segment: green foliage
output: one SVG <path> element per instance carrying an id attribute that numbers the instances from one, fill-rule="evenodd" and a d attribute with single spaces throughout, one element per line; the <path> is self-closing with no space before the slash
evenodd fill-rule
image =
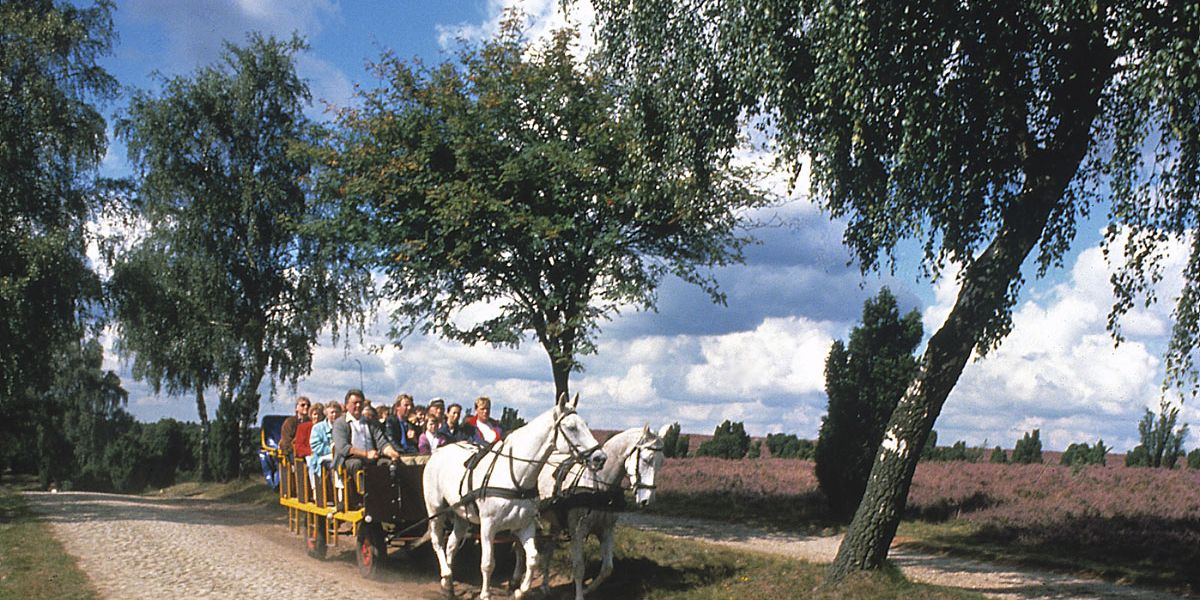
<path id="1" fill-rule="evenodd" d="M 687 458 L 690 444 L 690 436 L 684 436 L 680 435 L 680 424 L 676 422 L 669 427 L 663 439 L 664 451 L 665 458 Z"/>
<path id="2" fill-rule="evenodd" d="M 783 458 L 807 460 L 813 460 L 816 445 L 813 441 L 799 438 L 794 434 L 779 434 L 768 434 L 766 441 L 770 455 L 775 458 Z"/>
<path id="3" fill-rule="evenodd" d="M 674 457 L 679 458 L 687 458 L 689 454 L 690 444 L 690 435 L 681 435 L 678 439 L 676 446 L 675 445 Z"/>
<path id="4" fill-rule="evenodd" d="M 593 352 L 598 322 L 623 309 L 653 309 L 659 283 L 669 274 L 698 285 L 715 300 L 723 301 L 708 268 L 740 260 L 745 239 L 737 232 L 747 208 L 761 203 L 744 171 L 695 163 L 665 163 L 635 135 L 639 122 L 627 117 L 609 82 L 586 62 L 578 62 L 572 54 L 577 34 L 559 30 L 544 47 L 527 44 L 517 18 L 509 16 L 493 40 L 461 51 L 457 60 L 430 69 L 385 55 L 376 67 L 383 87 L 360 94 L 361 107 L 341 112 L 342 139 L 327 155 L 324 190 L 340 204 L 346 230 L 371 232 L 360 250 L 387 278 L 383 293 L 398 304 L 392 314 L 397 339 L 417 330 L 469 344 L 519 345 L 531 331 L 551 359 L 557 394 L 566 392 L 569 373 L 580 368 L 576 356 Z M 497 308 L 494 317 L 463 324 L 461 308 L 482 304 Z"/>
<path id="5" fill-rule="evenodd" d="M 931 430 L 922 449 L 920 460 L 935 460 L 935 457 L 938 453 L 938 448 L 937 444 L 938 438 L 937 430 Z"/>
<path id="6" fill-rule="evenodd" d="M 826 359 L 825 376 L 828 406 L 815 448 L 816 475 L 835 515 L 846 520 L 852 516 L 861 499 L 888 421 L 894 409 L 916 371 L 916 360 L 912 354 L 922 337 L 921 315 L 916 309 L 901 317 L 895 298 L 886 287 L 864 303 L 861 325 L 851 331 L 848 345 L 839 340 L 834 342 Z"/>
<path id="7" fill-rule="evenodd" d="M 502 415 L 499 421 L 500 425 L 505 432 L 511 432 L 526 424 L 526 420 L 518 416 L 518 409 L 507 407 L 502 408 Z"/>
<path id="8" fill-rule="evenodd" d="M 1040 429 L 1035 429 L 1031 432 L 1025 433 L 1022 439 L 1017 441 L 1011 457 L 1011 462 L 1015 464 L 1024 464 L 1043 463 L 1042 451 L 1042 447 L 1040 439 Z"/>
<path id="9" fill-rule="evenodd" d="M 1102 440 L 1098 440 L 1094 446 L 1090 446 L 1086 443 L 1071 443 L 1061 457 L 1060 463 L 1067 466 L 1088 465 L 1106 465 L 1106 456 L 1109 450 L 1104 444 Z"/>
<path id="10" fill-rule="evenodd" d="M 1057 264 L 1076 232 L 1075 221 L 1104 193 L 1113 200 L 1109 244 L 1130 237 L 1123 250 L 1127 268 L 1113 283 L 1118 298 L 1113 317 L 1131 308 L 1134 295 L 1146 293 L 1163 253 L 1154 251 L 1173 235 L 1186 237 L 1197 220 L 1193 202 L 1200 187 L 1200 100 L 1192 91 L 1200 84 L 1200 57 L 1178 49 L 1190 46 L 1200 28 L 1200 16 L 1190 4 L 1008 2 L 1001 4 L 868 3 L 843 11 L 836 4 L 765 1 L 697 4 L 682 0 L 637 2 L 596 1 L 597 34 L 609 68 L 629 90 L 632 107 L 656 126 L 651 137 L 683 159 L 715 158 L 738 141 L 738 127 L 748 115 L 763 115 L 762 124 L 794 175 L 811 166 L 812 193 L 835 217 L 848 220 L 845 238 L 865 270 L 889 263 L 900 240 L 916 239 L 925 251 L 924 264 L 934 273 L 950 262 L 968 266 L 1000 231 L 1014 229 L 1014 210 L 1036 224 L 1040 270 Z M 985 350 L 1007 333 L 1011 307 L 1022 279 L 1015 273 L 994 283 L 1001 295 L 987 299 L 988 324 L 976 341 Z M 1171 355 L 1186 356 L 1200 334 L 1200 304 L 1191 274 L 1175 311 L 1180 323 Z M 1037 178 L 1053 177 L 1052 207 L 1025 201 Z M 1029 160 L 1033 156 L 1065 159 L 1052 170 Z M 1189 265 L 1200 261 L 1200 247 L 1195 247 Z M 1108 186 L 1082 185 L 1101 178 Z"/>
<path id="11" fill-rule="evenodd" d="M 1126 467 L 1150 467 L 1150 461 L 1149 453 L 1144 445 L 1138 445 L 1130 451 L 1126 453 L 1125 460 Z"/>
<path id="12" fill-rule="evenodd" d="M 30 0 L 0 3 L 0 308 L 0 440 L 0 469 L 28 462 L 35 444 L 44 403 L 57 401 L 45 395 L 53 384 L 59 354 L 99 331 L 100 280 L 87 264 L 85 224 L 91 215 L 106 210 L 108 196 L 95 180 L 95 171 L 107 147 L 105 120 L 93 103 L 115 97 L 118 84 L 98 63 L 110 50 L 113 37 L 112 4 L 103 0 L 88 8 L 77 2 Z M 55 432 L 45 432 L 45 440 L 53 439 Z"/>
<path id="13" fill-rule="evenodd" d="M 738 143 L 738 128 L 748 120 L 758 125 L 793 176 L 810 175 L 812 197 L 845 226 L 844 238 L 864 271 L 891 266 L 899 245 L 909 239 L 923 249 L 923 272 L 936 276 L 954 264 L 962 290 L 941 329 L 931 337 L 917 383 L 895 412 L 898 441 L 917 445 L 928 435 L 971 354 L 992 349 L 1011 328 L 1011 309 L 1025 280 L 1024 261 L 1034 253 L 1038 275 L 1060 265 L 1076 233 L 1078 220 L 1102 204 L 1109 207 L 1105 248 L 1125 261 L 1112 281 L 1116 298 L 1108 326 L 1119 337 L 1119 318 L 1142 297 L 1153 302 L 1168 244 L 1191 239 L 1200 219 L 1195 200 L 1200 191 L 1200 93 L 1200 54 L 1191 51 L 1200 29 L 1200 12 L 1189 2 L 1043 2 L 957 3 L 868 1 L 853 4 L 765 0 L 722 2 L 596 0 L 597 37 L 610 70 L 629 91 L 631 109 L 656 126 L 648 135 L 682 161 L 713 162 Z M 898 452 L 871 482 L 870 507 L 851 528 L 831 572 L 838 579 L 853 569 L 881 567 L 904 505 L 916 457 Z M 1169 374 L 1196 376 L 1191 360 L 1200 338 L 1200 245 L 1191 243 L 1166 363 Z"/>
<path id="14" fill-rule="evenodd" d="M 677 421 L 668 427 L 663 439 L 663 452 L 665 458 L 672 458 L 676 456 L 676 451 L 679 440 L 680 426 Z"/>
<path id="15" fill-rule="evenodd" d="M 757 459 L 761 457 L 762 447 L 762 441 L 756 441 L 751 444 L 747 454 L 745 458 L 753 459 Z"/>
<path id="16" fill-rule="evenodd" d="M 1000 446 L 996 446 L 990 455 L 989 462 L 995 464 L 1007 464 L 1009 461 L 1006 453 Z"/>
<path id="17" fill-rule="evenodd" d="M 921 460 L 926 461 L 940 461 L 944 462 L 957 461 L 976 463 L 982 459 L 985 451 L 983 447 L 972 448 L 967 446 L 965 440 L 958 440 L 951 447 L 927 446 L 922 455 Z"/>
<path id="18" fill-rule="evenodd" d="M 310 102 L 308 87 L 295 72 L 295 55 L 305 47 L 299 39 L 283 41 L 251 34 L 246 46 L 227 46 L 219 64 L 165 82 L 160 93 L 136 92 L 117 127 L 140 174 L 135 205 L 150 229 L 144 239 L 118 256 L 112 286 L 121 351 L 134 357 L 134 374 L 170 391 L 194 391 L 216 384 L 220 395 L 213 438 L 225 447 L 213 449 L 213 473 L 224 480 L 241 472 L 240 456 L 253 446 L 249 429 L 256 423 L 261 379 L 293 383 L 311 370 L 312 348 L 324 327 L 331 326 L 336 339 L 342 325 L 363 324 L 362 307 L 369 304 L 370 274 L 347 258 L 346 250 L 328 239 L 324 221 L 333 208 L 319 205 L 310 188 L 316 166 L 309 148 L 319 133 L 303 112 Z"/>
<path id="19" fill-rule="evenodd" d="M 1193 469 L 1200 469 L 1200 448 L 1196 448 L 1189 452 L 1187 456 L 1187 464 L 1188 468 Z"/>
<path id="20" fill-rule="evenodd" d="M 709 456 L 730 459 L 740 459 L 746 456 L 750 448 L 750 437 L 745 431 L 743 423 L 724 420 L 715 430 L 712 438 L 702 443 L 696 451 L 696 456 Z"/>
<path id="21" fill-rule="evenodd" d="M 1157 417 L 1147 408 L 1138 426 L 1141 443 L 1126 455 L 1126 466 L 1137 466 L 1173 468 L 1180 458 L 1186 454 L 1183 448 L 1188 432 L 1188 424 L 1176 427 L 1179 411 L 1179 407 L 1171 407 L 1164 399 L 1161 403 Z"/>

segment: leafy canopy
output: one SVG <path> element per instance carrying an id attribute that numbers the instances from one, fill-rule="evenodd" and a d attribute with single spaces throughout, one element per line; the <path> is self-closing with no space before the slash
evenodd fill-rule
<path id="1" fill-rule="evenodd" d="M 134 354 L 135 373 L 176 392 L 220 383 L 217 448 L 228 475 L 236 472 L 241 448 L 249 447 L 248 427 L 256 420 L 259 385 L 264 376 L 293 383 L 311 370 L 312 347 L 324 327 L 331 324 L 336 339 L 340 324 L 364 324 L 362 306 L 370 303 L 370 274 L 348 260 L 342 248 L 328 241 L 325 223 L 332 209 L 319 204 L 312 188 L 315 165 L 311 150 L 320 132 L 303 112 L 311 101 L 307 84 L 295 73 L 295 55 L 306 46 L 297 38 L 283 41 L 254 34 L 245 46 L 227 45 L 220 63 L 165 82 L 160 93 L 137 92 L 116 128 L 128 145 L 131 161 L 139 170 L 135 206 L 146 225 L 146 233 L 118 258 L 113 278 L 121 351 Z"/>
<path id="2" fill-rule="evenodd" d="M 9 402 L 48 387 L 53 374 L 46 366 L 64 345 L 80 340 L 86 327 L 98 326 L 99 279 L 90 268 L 85 255 L 86 219 L 104 206 L 92 179 L 106 148 L 105 120 L 92 103 L 112 98 L 117 90 L 116 81 L 96 62 L 112 49 L 112 4 L 104 1 L 88 8 L 50 0 L 0 3 L 0 307 L 0 413 L 15 415 Z"/>
<path id="3" fill-rule="evenodd" d="M 574 31 L 562 30 L 543 46 L 527 42 L 516 15 L 510 15 L 495 38 L 478 47 L 465 48 L 455 61 L 429 68 L 385 55 L 376 67 L 384 85 L 361 95 L 361 106 L 341 112 L 344 135 L 326 161 L 330 171 L 327 191 L 345 202 L 346 228 L 370 239 L 363 254 L 386 275 L 383 293 L 397 304 L 392 316 L 398 339 L 417 330 L 469 344 L 518 345 L 529 331 L 549 352 L 559 392 L 564 391 L 569 371 L 579 368 L 576 356 L 593 352 L 598 322 L 623 309 L 654 308 L 656 288 L 664 276 L 673 275 L 704 288 L 715 300 L 723 300 L 707 267 L 737 261 L 746 239 L 736 233 L 744 210 L 761 202 L 741 170 L 673 162 L 636 133 L 645 125 L 628 116 L 608 80 L 590 63 L 573 57 Z M 486 314 L 475 318 L 466 308 L 487 306 Z"/>
<path id="4" fill-rule="evenodd" d="M 1193 50 L 1200 33 L 1200 9 L 1196 3 L 1058 0 L 1049 2 L 862 2 L 852 5 L 822 0 L 653 0 L 634 3 L 596 0 L 598 33 L 609 67 L 631 91 L 633 105 L 664 124 L 657 136 L 682 156 L 714 155 L 731 143 L 742 118 L 753 115 L 775 143 L 783 166 L 797 175 L 810 163 L 813 196 L 835 217 L 847 221 L 845 239 L 864 271 L 894 263 L 897 244 L 909 238 L 923 248 L 923 267 L 936 276 L 950 264 L 969 265 L 1000 232 L 1029 218 L 1024 194 L 1053 193 L 1047 225 L 1037 234 L 1039 274 L 1060 263 L 1075 234 L 1078 220 L 1099 206 L 1108 205 L 1107 249 L 1122 254 L 1110 327 L 1119 338 L 1119 319 L 1160 277 L 1164 246 L 1172 239 L 1188 240 L 1189 254 L 1185 287 L 1175 306 L 1176 327 L 1167 360 L 1170 373 L 1193 372 L 1191 358 L 1200 334 L 1200 240 L 1192 233 L 1200 222 L 1200 94 L 1200 55 Z M 981 352 L 993 346 L 1009 331 L 1011 307 L 1022 282 L 1002 280 L 999 300 L 981 308 L 991 314 L 975 342 Z M 1075 169 L 1075 160 L 1083 160 L 1061 195 L 1043 186 L 1058 168 Z M 1092 89 L 1085 71 L 1099 74 L 1100 86 Z M 638 104 L 639 98 L 656 98 L 656 105 Z"/>

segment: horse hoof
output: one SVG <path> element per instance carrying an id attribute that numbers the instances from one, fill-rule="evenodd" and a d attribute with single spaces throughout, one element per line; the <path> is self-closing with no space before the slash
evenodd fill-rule
<path id="1" fill-rule="evenodd" d="M 450 577 L 441 577 L 440 584 L 442 589 L 448 591 L 453 591 L 453 583 Z"/>
<path id="2" fill-rule="evenodd" d="M 519 589 L 518 589 L 513 592 L 513 597 L 518 600 L 519 600 L 523 598 L 525 594 L 525 592 Z"/>

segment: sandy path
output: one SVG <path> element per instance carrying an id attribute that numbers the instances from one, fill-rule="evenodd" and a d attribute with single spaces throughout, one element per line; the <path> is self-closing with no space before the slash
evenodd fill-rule
<path id="1" fill-rule="evenodd" d="M 1100 580 L 1040 570 L 1013 567 L 951 557 L 923 555 L 900 547 L 892 549 L 890 556 L 910 580 L 977 591 L 989 597 L 1010 600 L 1043 599 L 1101 599 L 1130 598 L 1145 600 L 1174 599 L 1180 596 L 1157 591 L 1115 584 Z M 783 555 L 811 562 L 824 563 L 833 562 L 842 536 L 809 536 L 699 519 L 692 519 L 640 513 L 624 513 L 621 518 L 621 524 L 639 529 L 706 541 L 744 550 Z"/>

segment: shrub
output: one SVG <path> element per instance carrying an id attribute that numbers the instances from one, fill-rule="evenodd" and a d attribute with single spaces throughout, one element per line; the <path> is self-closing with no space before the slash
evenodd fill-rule
<path id="1" fill-rule="evenodd" d="M 511 432 L 525 425 L 526 420 L 518 416 L 518 409 L 509 407 L 503 407 L 502 411 L 502 415 L 499 421 L 501 428 L 506 432 Z"/>
<path id="2" fill-rule="evenodd" d="M 750 447 L 750 438 L 745 432 L 743 423 L 724 420 L 715 430 L 712 439 L 706 441 L 697 449 L 696 456 L 708 456 L 732 459 L 740 459 L 745 457 Z"/>
<path id="3" fill-rule="evenodd" d="M 1190 452 L 1187 456 L 1187 462 L 1188 468 L 1193 469 L 1200 469 L 1200 448 L 1196 448 Z"/>
<path id="4" fill-rule="evenodd" d="M 1090 446 L 1086 443 L 1072 443 L 1062 455 L 1060 463 L 1066 466 L 1099 465 L 1106 465 L 1106 455 L 1109 449 L 1105 447 L 1101 439 L 1094 446 Z"/>
<path id="5" fill-rule="evenodd" d="M 1166 400 L 1161 400 L 1158 418 L 1147 408 L 1138 426 L 1141 442 L 1139 446 L 1146 454 L 1144 464 L 1139 456 L 1137 465 L 1129 465 L 1129 458 L 1127 455 L 1127 466 L 1141 466 L 1173 468 L 1179 459 L 1184 456 L 1183 445 L 1188 433 L 1188 424 L 1176 428 L 1179 407 L 1170 407 Z"/>
<path id="6" fill-rule="evenodd" d="M 1133 449 L 1125 454 L 1125 465 L 1128 467 L 1146 467 L 1150 466 L 1150 457 L 1146 447 L 1142 445 L 1138 445 Z"/>
<path id="7" fill-rule="evenodd" d="M 922 460 L 929 461 L 941 461 L 945 462 L 952 461 L 970 462 L 972 463 L 980 461 L 984 456 L 984 447 L 974 448 L 968 447 L 964 440 L 959 440 L 949 447 L 927 446 L 922 453 Z M 931 438 L 935 439 L 937 437 L 931 434 Z"/>
<path id="8" fill-rule="evenodd" d="M 675 421 L 667 430 L 663 438 L 663 444 L 664 448 L 663 453 L 666 458 L 673 458 L 677 456 L 677 449 L 680 438 L 680 424 Z M 686 455 L 686 451 L 683 453 Z"/>
<path id="9" fill-rule="evenodd" d="M 680 435 L 676 444 L 675 455 L 676 458 L 687 458 L 689 453 L 690 443 L 690 436 L 686 435 Z"/>
<path id="10" fill-rule="evenodd" d="M 766 444 L 771 456 L 777 458 L 811 460 L 814 454 L 815 444 L 810 440 L 801 439 L 794 434 L 777 433 L 779 434 L 767 434 Z"/>
<path id="11" fill-rule="evenodd" d="M 827 414 L 822 422 L 815 451 L 816 475 L 835 515 L 842 519 L 849 519 L 861 501 L 874 460 L 890 417 L 916 371 L 917 359 L 912 355 L 923 335 L 919 311 L 914 310 L 901 317 L 895 298 L 886 287 L 875 297 L 864 302 L 861 324 L 853 329 L 846 344 L 839 339 L 832 344 L 825 363 L 825 383 L 828 400 Z"/>
<path id="12" fill-rule="evenodd" d="M 989 459 L 989 462 L 995 464 L 1008 464 L 1008 458 L 1006 453 L 1000 446 L 996 446 L 993 450 Z"/>
<path id="13" fill-rule="evenodd" d="M 1016 464 L 1030 464 L 1043 462 L 1042 453 L 1042 447 L 1040 439 L 1040 429 L 1035 429 L 1031 432 L 1025 433 L 1022 439 L 1017 442 L 1011 457 L 1011 461 Z"/>
<path id="14" fill-rule="evenodd" d="M 936 430 L 931 430 L 921 453 L 921 460 L 937 460 L 938 449 L 937 445 L 938 435 Z"/>
<path id="15" fill-rule="evenodd" d="M 758 441 L 752 443 L 748 451 L 746 457 L 752 459 L 757 459 L 761 457 L 761 450 L 762 442 Z"/>

